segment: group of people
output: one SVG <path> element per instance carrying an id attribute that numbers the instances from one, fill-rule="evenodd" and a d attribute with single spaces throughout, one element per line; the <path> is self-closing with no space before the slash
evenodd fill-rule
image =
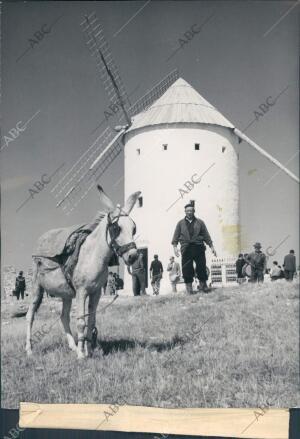
<path id="1" fill-rule="evenodd" d="M 146 290 L 146 272 L 142 252 L 140 252 L 137 260 L 133 263 L 131 275 L 132 275 L 132 282 L 133 292 L 134 296 L 143 295 L 147 295 Z M 158 295 L 160 290 L 160 283 L 163 276 L 163 266 L 157 255 L 154 255 L 154 258 L 150 265 L 150 274 L 151 284 L 153 291 L 153 295 Z M 167 269 L 173 293 L 177 291 L 177 284 L 181 277 L 181 272 L 179 263 L 175 261 L 175 257 L 171 256 Z"/>
<path id="2" fill-rule="evenodd" d="M 294 250 L 290 250 L 289 254 L 284 257 L 284 261 L 282 267 L 278 265 L 278 261 L 273 261 L 271 269 L 267 269 L 267 255 L 261 250 L 262 246 L 257 241 L 254 245 L 254 252 L 247 254 L 239 254 L 238 258 L 236 261 L 236 266 L 237 282 L 240 284 L 245 282 L 247 275 L 245 270 L 247 266 L 250 266 L 250 275 L 249 282 L 256 282 L 260 283 L 264 281 L 264 276 L 268 273 L 272 281 L 275 281 L 284 277 L 288 281 L 292 281 L 296 272 L 296 259 Z"/>

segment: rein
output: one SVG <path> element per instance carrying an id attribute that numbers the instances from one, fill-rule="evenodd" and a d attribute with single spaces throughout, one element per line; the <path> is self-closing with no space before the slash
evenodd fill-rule
<path id="1" fill-rule="evenodd" d="M 128 252 L 131 249 L 135 249 L 137 248 L 135 242 L 133 241 L 127 244 L 125 244 L 121 246 L 116 242 L 116 238 L 119 236 L 120 232 L 120 227 L 118 223 L 120 217 L 124 216 L 128 216 L 129 218 L 129 215 L 125 213 L 120 210 L 119 214 L 115 218 L 111 219 L 109 213 L 108 216 L 108 222 L 106 228 L 106 240 L 107 244 L 109 247 L 118 257 L 122 257 L 124 253 Z M 110 236 L 110 244 L 108 241 L 108 233 Z"/>

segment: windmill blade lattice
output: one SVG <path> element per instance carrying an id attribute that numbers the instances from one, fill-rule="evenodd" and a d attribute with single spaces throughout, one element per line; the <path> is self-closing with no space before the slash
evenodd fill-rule
<path id="1" fill-rule="evenodd" d="M 85 35 L 86 39 L 86 43 L 90 51 L 91 55 L 95 58 L 99 73 L 110 102 L 113 104 L 121 106 L 126 116 L 127 123 L 131 123 L 127 113 L 126 108 L 130 107 L 131 105 L 130 101 L 121 78 L 117 67 L 113 59 L 101 25 L 100 24 L 94 11 L 92 14 L 85 16 L 84 21 L 80 24 Z"/>
<path id="2" fill-rule="evenodd" d="M 123 150 L 119 134 L 116 136 L 112 129 L 108 127 L 100 134 L 90 147 L 86 150 L 58 183 L 54 187 L 51 191 L 57 201 L 57 207 L 60 207 L 67 215 L 77 207 L 79 203 L 83 200 L 90 190 L 96 186 L 96 181 L 102 176 L 105 171 L 120 153 Z M 101 154 L 101 161 L 96 164 L 90 169 L 94 162 Z"/>
<path id="3" fill-rule="evenodd" d="M 131 117 L 145 110 L 151 106 L 156 100 L 160 98 L 171 85 L 179 78 L 179 74 L 177 69 L 175 69 L 166 76 L 158 83 L 153 87 L 142 97 L 134 104 L 129 108 L 129 113 Z"/>

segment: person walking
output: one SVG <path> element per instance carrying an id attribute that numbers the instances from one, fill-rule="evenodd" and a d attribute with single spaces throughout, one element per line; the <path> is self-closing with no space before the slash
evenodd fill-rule
<path id="1" fill-rule="evenodd" d="M 132 282 L 133 292 L 134 296 L 143 295 L 147 295 L 145 288 L 146 283 L 145 274 L 145 270 L 142 252 L 138 251 L 138 256 L 134 263 L 132 265 Z"/>
<path id="2" fill-rule="evenodd" d="M 180 279 L 181 274 L 180 267 L 179 263 L 175 261 L 175 260 L 174 256 L 170 256 L 170 261 L 167 267 L 167 271 L 169 272 L 169 277 L 172 288 L 172 292 L 177 292 L 177 284 Z"/>
<path id="3" fill-rule="evenodd" d="M 26 289 L 26 283 L 25 278 L 23 275 L 23 271 L 20 271 L 18 276 L 16 277 L 15 284 L 15 290 L 17 299 L 18 301 L 21 295 L 22 300 L 24 300 L 24 293 Z"/>
<path id="4" fill-rule="evenodd" d="M 237 279 L 237 283 L 242 284 L 244 281 L 243 266 L 244 266 L 246 262 L 243 256 L 243 254 L 239 254 L 238 258 L 236 261 L 236 269 Z"/>
<path id="5" fill-rule="evenodd" d="M 289 254 L 284 257 L 284 271 L 285 279 L 288 281 L 293 281 L 294 275 L 296 271 L 296 259 L 294 250 L 290 250 Z"/>
<path id="6" fill-rule="evenodd" d="M 160 286 L 160 282 L 162 278 L 163 272 L 163 268 L 162 263 L 158 260 L 158 255 L 154 255 L 154 259 L 151 263 L 150 268 L 150 273 L 151 283 L 153 290 L 153 295 L 157 295 L 159 294 Z"/>
<path id="7" fill-rule="evenodd" d="M 255 282 L 262 283 L 264 280 L 264 275 L 266 271 L 267 260 L 266 256 L 261 250 L 262 247 L 260 243 L 256 242 L 253 246 L 255 251 L 247 255 L 246 261 L 251 267 L 251 273 L 250 282 L 257 283 Z"/>
<path id="8" fill-rule="evenodd" d="M 180 242 L 182 269 L 183 276 L 186 287 L 187 294 L 193 294 L 193 290 L 192 286 L 194 275 L 194 268 L 193 264 L 195 261 L 196 267 L 196 275 L 199 280 L 200 287 L 204 292 L 208 292 L 207 282 L 206 259 L 205 254 L 206 248 L 205 243 L 210 247 L 214 256 L 217 256 L 211 238 L 204 222 L 200 219 L 195 217 L 195 209 L 193 203 L 190 203 L 185 206 L 185 217 L 177 223 L 172 240 L 175 256 L 179 258 L 179 251 L 177 247 Z"/>

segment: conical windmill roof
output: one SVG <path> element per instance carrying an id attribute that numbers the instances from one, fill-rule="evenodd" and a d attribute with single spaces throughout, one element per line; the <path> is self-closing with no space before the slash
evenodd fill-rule
<path id="1" fill-rule="evenodd" d="M 170 86 L 165 93 L 146 110 L 133 117 L 131 126 L 129 131 L 149 126 L 161 124 L 184 123 L 199 123 L 217 125 L 233 129 L 234 127 L 230 121 L 225 118 L 222 114 L 205 99 L 189 84 L 184 79 L 180 78 Z"/>

